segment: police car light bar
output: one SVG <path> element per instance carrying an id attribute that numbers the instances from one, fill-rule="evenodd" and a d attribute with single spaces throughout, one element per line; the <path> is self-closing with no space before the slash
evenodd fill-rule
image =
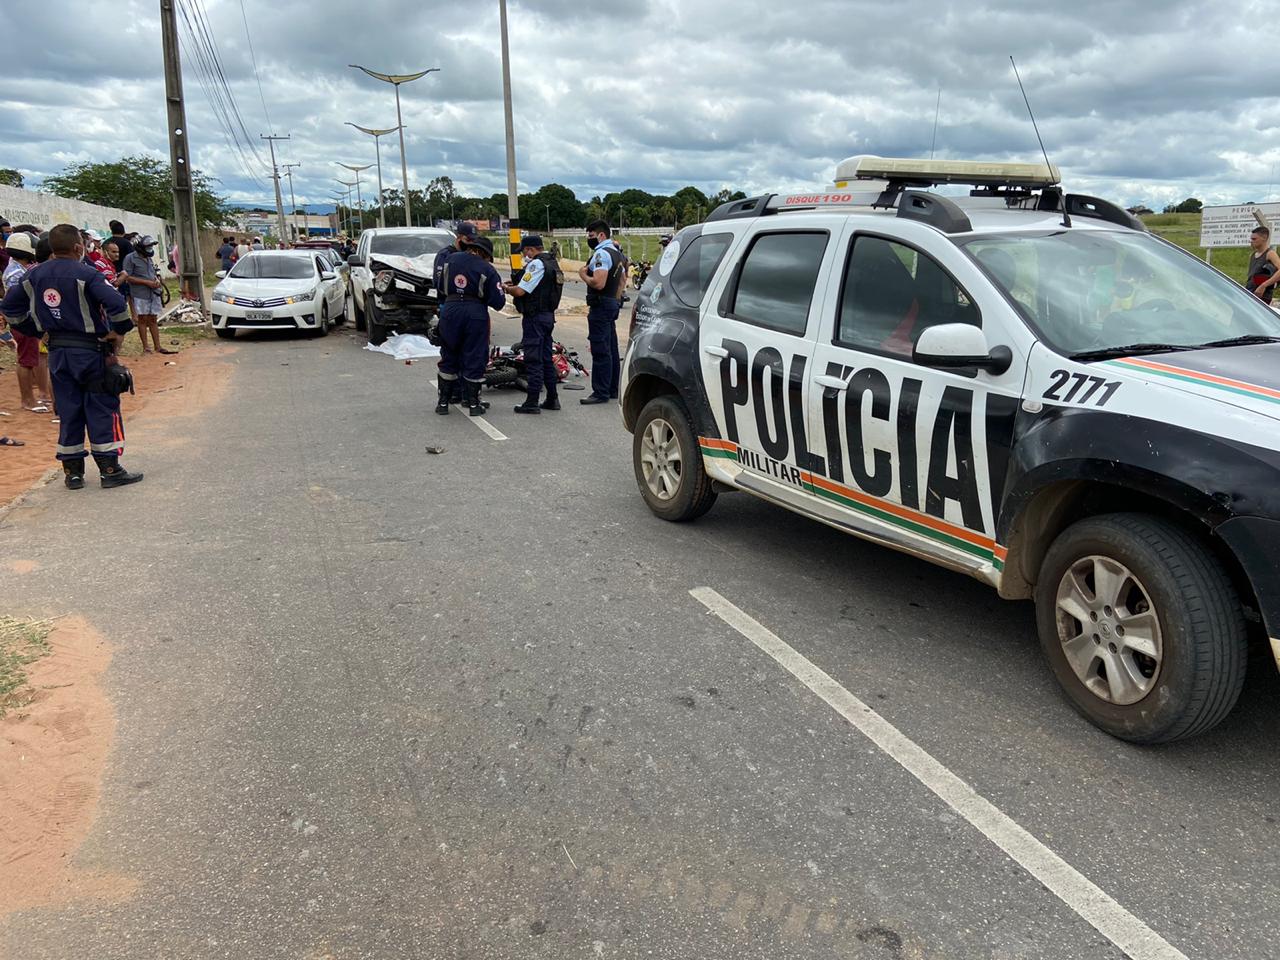
<path id="1" fill-rule="evenodd" d="M 1061 178 L 1057 166 L 1041 163 L 1015 163 L 884 158 L 873 156 L 854 156 L 839 163 L 836 170 L 835 185 L 843 190 L 851 180 L 899 181 L 922 186 L 951 183 L 979 186 L 1014 186 L 1028 188 L 1043 188 L 1060 184 Z"/>

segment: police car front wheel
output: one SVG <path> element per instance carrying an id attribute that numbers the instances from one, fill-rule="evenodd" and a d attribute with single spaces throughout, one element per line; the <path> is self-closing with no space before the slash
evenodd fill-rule
<path id="1" fill-rule="evenodd" d="M 677 522 L 694 519 L 707 512 L 715 501 L 716 493 L 704 469 L 698 446 L 683 406 L 676 397 L 662 396 L 650 401 L 642 410 L 635 425 L 633 441 L 633 464 L 638 487 L 649 509 L 661 518 Z"/>
<path id="2" fill-rule="evenodd" d="M 1085 519 L 1068 528 L 1054 542 L 1044 560 L 1035 592 L 1040 641 L 1056 676 L 1073 705 L 1092 722 L 1118 738 L 1141 743 L 1167 742 L 1197 735 L 1217 724 L 1234 706 L 1243 683 L 1246 659 L 1246 629 L 1239 599 L 1228 575 L 1204 544 L 1178 526 L 1157 517 L 1135 514 L 1112 514 Z"/>

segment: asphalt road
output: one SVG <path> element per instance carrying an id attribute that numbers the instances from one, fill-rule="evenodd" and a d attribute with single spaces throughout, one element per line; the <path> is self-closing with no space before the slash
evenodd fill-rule
<path id="1" fill-rule="evenodd" d="M 842 535 L 737 493 L 693 525 L 669 525 L 651 516 L 635 491 L 627 436 L 613 407 L 580 407 L 570 391 L 562 413 L 515 417 L 515 393 L 491 395 L 493 438 L 464 415 L 433 416 L 432 368 L 360 351 L 360 339 L 339 332 L 322 341 L 263 335 L 237 342 L 227 397 L 184 427 L 191 437 L 128 457 L 148 480 L 121 491 L 42 489 L 0 520 L 0 559 L 35 558 L 15 613 L 84 613 L 117 647 L 106 681 L 120 720 L 99 816 L 76 864 L 138 879 L 137 892 L 121 903 L 81 902 L 19 914 L 0 930 L 0 953 L 16 958 L 768 958 L 1093 958 L 1122 956 L 1095 928 L 769 656 L 689 594 L 705 586 L 755 618 L 1155 932 L 1154 957 L 1257 958 L 1280 954 L 1279 683 L 1266 660 L 1256 660 L 1239 709 L 1203 739 L 1158 749 L 1131 748 L 1085 725 L 1060 698 L 1035 644 L 1031 607 L 1001 601 L 983 585 Z M 586 352 L 581 321 L 566 321 L 560 335 Z M 494 339 L 516 338 L 514 323 L 502 320 Z"/>

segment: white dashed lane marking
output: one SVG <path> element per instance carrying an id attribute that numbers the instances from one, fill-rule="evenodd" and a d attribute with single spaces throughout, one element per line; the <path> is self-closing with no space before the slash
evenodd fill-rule
<path id="1" fill-rule="evenodd" d="M 957 776 L 935 758 L 767 628 L 711 588 L 701 587 L 688 591 L 696 600 L 777 662 L 900 765 L 1133 960 L 1187 960 L 1186 956 Z"/>
<path id="2" fill-rule="evenodd" d="M 466 412 L 465 408 L 460 408 L 456 412 L 460 412 L 468 421 L 472 423 L 491 438 L 496 441 L 505 441 L 510 439 L 490 423 L 483 417 L 472 417 Z M 432 389 L 438 389 L 435 383 L 431 383 Z"/>

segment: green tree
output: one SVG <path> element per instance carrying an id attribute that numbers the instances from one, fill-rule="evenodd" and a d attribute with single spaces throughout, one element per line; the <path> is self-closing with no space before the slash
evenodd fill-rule
<path id="1" fill-rule="evenodd" d="M 556 183 L 541 186 L 530 198 L 531 208 L 527 210 L 522 206 L 521 211 L 527 222 L 545 225 L 549 211 L 552 229 L 561 229 L 581 227 L 585 223 L 584 207 L 570 188 Z"/>
<path id="2" fill-rule="evenodd" d="M 113 162 L 92 163 L 82 162 L 71 164 L 59 174 L 45 180 L 44 187 L 56 195 L 170 220 L 173 215 L 171 176 L 169 164 L 147 156 L 132 156 Z M 217 227 L 226 220 L 228 212 L 226 199 L 214 192 L 212 179 L 193 169 L 192 180 L 195 193 L 197 218 L 202 226 Z"/>
<path id="3" fill-rule="evenodd" d="M 1200 213 L 1204 204 L 1198 199 L 1193 197 L 1186 199 L 1175 206 L 1174 212 L 1179 213 Z"/>
<path id="4" fill-rule="evenodd" d="M 18 170 L 11 168 L 0 168 L 0 184 L 20 188 L 24 188 L 24 178 Z"/>

